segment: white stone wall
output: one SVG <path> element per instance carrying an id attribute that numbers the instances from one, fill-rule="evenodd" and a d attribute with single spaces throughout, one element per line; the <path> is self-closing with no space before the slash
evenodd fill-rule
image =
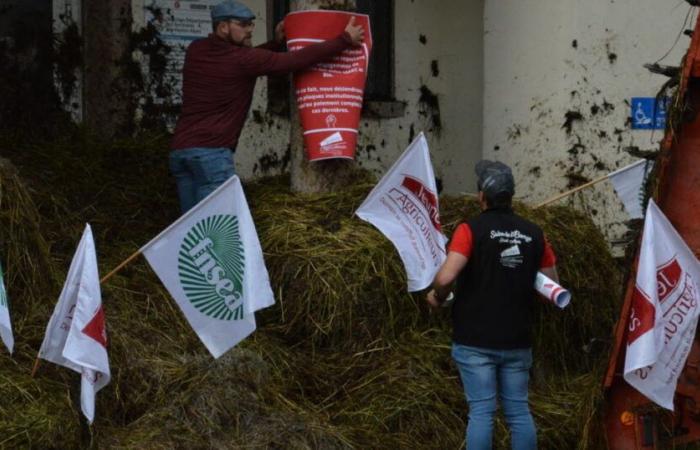
<path id="1" fill-rule="evenodd" d="M 570 187 L 567 174 L 577 174 L 589 181 L 634 161 L 624 148 L 634 146 L 644 150 L 656 149 L 664 131 L 632 131 L 628 118 L 630 114 L 629 100 L 633 97 L 654 97 L 667 78 L 649 73 L 642 65 L 655 62 L 673 48 L 662 64 L 678 65 L 689 44 L 689 37 L 681 35 L 674 47 L 674 42 L 684 28 L 694 28 L 694 21 L 683 24 L 691 7 L 683 1 L 625 0 L 490 0 L 485 6 L 484 115 L 483 155 L 488 158 L 501 160 L 514 166 L 519 198 L 532 203 L 541 202 Z M 613 242 L 625 231 L 623 223 L 627 218 L 608 181 L 562 202 L 573 202 L 587 209 Z M 570 131 L 565 127 L 567 114 L 580 113 L 582 119 L 571 121 Z"/>

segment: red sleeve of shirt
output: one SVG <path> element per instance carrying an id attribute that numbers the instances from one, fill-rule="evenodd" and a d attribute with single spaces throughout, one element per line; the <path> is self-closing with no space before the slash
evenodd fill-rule
<path id="1" fill-rule="evenodd" d="M 556 257 L 552 248 L 549 242 L 545 236 L 544 250 L 540 264 L 540 268 L 548 268 L 553 267 L 556 263 Z"/>
<path id="2" fill-rule="evenodd" d="M 468 258 L 470 257 L 472 249 L 472 233 L 470 227 L 465 223 L 463 223 L 458 226 L 453 235 L 449 246 L 448 251 L 458 252 Z"/>
<path id="3" fill-rule="evenodd" d="M 246 74 L 251 76 L 274 75 L 286 74 L 300 70 L 327 59 L 352 45 L 345 33 L 336 38 L 319 43 L 310 45 L 300 50 L 289 52 L 276 52 L 259 47 L 247 49 L 240 62 L 241 66 Z"/>

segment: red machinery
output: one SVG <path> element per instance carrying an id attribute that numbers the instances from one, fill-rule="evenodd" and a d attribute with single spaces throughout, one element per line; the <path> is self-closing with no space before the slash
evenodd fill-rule
<path id="1" fill-rule="evenodd" d="M 638 450 L 670 448 L 678 444 L 700 441 L 700 338 L 697 334 L 685 367 L 679 379 L 674 402 L 675 412 L 671 413 L 655 405 L 624 381 L 622 375 L 632 294 L 636 275 L 632 270 L 627 286 L 620 318 L 615 331 L 615 342 L 612 350 L 604 383 L 606 394 L 605 423 L 609 448 L 613 450 Z M 700 16 L 692 36 L 692 40 L 679 76 L 678 95 L 681 111 L 679 123 L 668 126 L 661 148 L 661 156 L 657 162 L 659 183 L 656 198 L 659 206 L 696 255 L 700 254 Z"/>

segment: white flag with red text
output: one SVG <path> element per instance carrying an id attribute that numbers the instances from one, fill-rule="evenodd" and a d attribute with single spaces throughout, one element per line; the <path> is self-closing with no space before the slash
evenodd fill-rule
<path id="1" fill-rule="evenodd" d="M 93 423 L 95 412 L 95 397 L 97 392 L 109 383 L 111 377 L 106 346 L 107 340 L 94 241 L 90 226 L 86 225 L 84 232 L 71 264 L 66 281 L 46 330 L 46 334 L 39 353 L 39 357 L 71 369 L 81 374 L 81 410 L 89 422 Z"/>
<path id="2" fill-rule="evenodd" d="M 628 324 L 627 347 L 624 371 L 625 380 L 648 398 L 666 409 L 673 410 L 673 400 L 678 378 L 684 366 L 694 338 L 700 310 L 698 306 L 698 283 L 700 279 L 700 263 L 655 203 L 651 199 L 647 208 L 635 288 L 632 297 L 632 304 Z"/>
<path id="3" fill-rule="evenodd" d="M 374 188 L 356 212 L 357 216 L 378 228 L 394 245 L 398 251 L 407 272 L 408 290 L 413 293 L 429 286 L 446 257 L 445 247 L 447 240 L 441 230 L 436 183 L 426 138 L 421 132 Z"/>

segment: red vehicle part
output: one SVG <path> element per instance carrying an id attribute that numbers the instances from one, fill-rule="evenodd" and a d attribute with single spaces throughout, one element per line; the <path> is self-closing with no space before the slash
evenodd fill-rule
<path id="1" fill-rule="evenodd" d="M 604 383 L 606 391 L 605 424 L 609 448 L 613 450 L 640 450 L 664 448 L 679 444 L 700 441 L 700 339 L 697 335 L 687 362 L 679 379 L 674 402 L 676 410 L 672 413 L 656 406 L 624 381 L 622 374 L 624 364 L 631 299 L 635 281 L 635 268 L 630 275 L 619 320 L 615 332 L 615 339 Z M 683 67 L 679 84 L 679 98 L 684 107 L 682 123 L 675 127 L 668 127 L 661 145 L 661 157 L 659 161 L 659 182 L 657 204 L 697 256 L 700 252 L 700 21 L 699 17 Z"/>

